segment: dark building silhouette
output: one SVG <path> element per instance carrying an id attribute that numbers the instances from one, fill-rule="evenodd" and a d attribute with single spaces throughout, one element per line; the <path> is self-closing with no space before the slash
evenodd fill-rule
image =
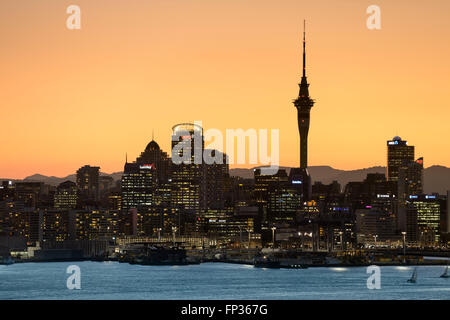
<path id="1" fill-rule="evenodd" d="M 20 182 L 15 182 L 15 201 L 22 201 L 25 207 L 34 208 L 38 207 L 39 202 L 44 192 L 44 184 L 41 182 L 32 182 L 24 181 Z"/>
<path id="2" fill-rule="evenodd" d="M 81 168 L 77 170 L 76 178 L 76 182 L 79 192 L 80 199 L 81 203 L 90 203 L 98 201 L 99 197 L 99 173 L 100 167 L 93 167 L 86 165 Z"/>
<path id="3" fill-rule="evenodd" d="M 206 204 L 207 208 L 213 208 L 215 209 L 224 208 L 225 205 L 227 180 L 229 179 L 229 166 L 226 154 L 223 153 L 217 150 L 210 150 L 208 149 L 204 152 L 209 152 L 212 158 L 219 158 L 222 160 L 217 163 L 205 164 L 206 182 Z"/>
<path id="4" fill-rule="evenodd" d="M 166 152 L 162 151 L 159 146 L 157 142 L 152 139 L 148 144 L 145 149 L 141 154 L 136 160 L 136 162 L 143 165 L 146 164 L 151 164 L 155 167 L 157 175 L 157 180 L 158 184 L 164 184 L 168 182 L 170 170 L 170 160 Z"/>
<path id="5" fill-rule="evenodd" d="M 334 181 L 330 184 L 326 185 L 319 181 L 316 181 L 312 186 L 312 199 L 318 201 L 324 200 L 337 197 L 341 194 L 341 185 L 336 181 Z"/>
<path id="6" fill-rule="evenodd" d="M 295 168 L 290 171 L 291 180 L 298 181 L 302 188 L 304 199 L 306 200 L 310 198 L 311 190 L 311 179 L 307 169 L 308 165 L 308 135 L 310 124 L 310 111 L 314 104 L 314 100 L 309 97 L 309 86 L 306 75 L 306 49 L 305 30 L 303 36 L 303 70 L 301 82 L 299 85 L 299 97 L 294 101 L 294 105 L 297 109 L 298 115 L 298 125 L 300 136 L 300 168 Z"/>

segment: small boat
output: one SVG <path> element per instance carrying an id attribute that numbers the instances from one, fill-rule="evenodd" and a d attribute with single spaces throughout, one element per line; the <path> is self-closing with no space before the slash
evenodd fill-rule
<path id="1" fill-rule="evenodd" d="M 412 275 L 410 279 L 407 280 L 408 283 L 416 283 L 417 277 L 417 266 L 414 270 Z"/>
<path id="2" fill-rule="evenodd" d="M 257 268 L 261 268 L 282 269 L 307 269 L 308 267 L 307 265 L 299 263 L 287 263 L 283 262 L 278 259 L 265 256 L 263 257 L 256 257 L 255 256 L 253 265 Z"/>
<path id="3" fill-rule="evenodd" d="M 7 256 L 9 257 L 2 258 L 0 261 L 0 265 L 10 265 L 14 263 L 14 260 L 10 257 L 12 256 Z"/>
<path id="4" fill-rule="evenodd" d="M 450 278 L 450 275 L 448 273 L 448 263 L 447 261 L 447 265 L 444 271 L 444 273 L 439 277 L 444 278 Z"/>
<path id="5" fill-rule="evenodd" d="M 279 261 L 275 261 L 267 259 L 268 260 L 260 260 L 254 261 L 254 267 L 259 268 L 281 268 L 280 263 Z"/>

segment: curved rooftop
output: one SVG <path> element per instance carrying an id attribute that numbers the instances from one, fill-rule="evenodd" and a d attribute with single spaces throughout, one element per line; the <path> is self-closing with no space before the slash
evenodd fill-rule
<path id="1" fill-rule="evenodd" d="M 160 150 L 160 148 L 158 144 L 155 142 L 157 141 L 151 140 L 148 144 L 145 149 L 145 151 L 149 151 Z"/>
<path id="2" fill-rule="evenodd" d="M 185 131 L 190 132 L 199 131 L 202 133 L 203 133 L 203 129 L 200 125 L 196 124 L 188 123 L 181 123 L 172 127 L 172 131 L 174 132 L 181 131 Z"/>

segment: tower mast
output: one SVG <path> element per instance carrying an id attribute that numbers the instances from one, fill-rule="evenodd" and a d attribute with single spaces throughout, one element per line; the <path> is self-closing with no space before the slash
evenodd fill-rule
<path id="1" fill-rule="evenodd" d="M 293 103 L 297 110 L 298 120 L 298 126 L 300 138 L 300 167 L 291 170 L 292 179 L 300 180 L 303 196 L 306 201 L 310 198 L 311 180 L 307 169 L 308 165 L 308 137 L 310 122 L 310 111 L 314 104 L 314 100 L 309 97 L 309 86 L 306 75 L 306 22 L 304 19 L 303 42 L 303 55 L 302 76 L 301 81 L 299 84 L 299 94 L 297 98 Z"/>

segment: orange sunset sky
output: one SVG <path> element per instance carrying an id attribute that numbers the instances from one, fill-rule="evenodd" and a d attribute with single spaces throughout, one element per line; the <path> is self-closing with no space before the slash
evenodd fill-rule
<path id="1" fill-rule="evenodd" d="M 164 150 L 169 152 L 172 125 L 182 122 L 201 120 L 205 129 L 263 128 L 280 130 L 280 165 L 294 166 L 299 164 L 299 141 L 296 114 L 292 101 L 297 96 L 300 77 L 302 20 L 307 19 L 307 71 L 311 97 L 317 101 L 311 112 L 311 125 L 309 137 L 309 165 L 329 165 L 341 169 L 353 169 L 386 164 L 386 141 L 397 134 L 416 147 L 416 157 L 424 156 L 426 167 L 436 164 L 450 166 L 450 40 L 450 1 L 362 0 L 305 1 L 299 0 L 70 0 L 1 0 L 0 5 L 0 135 L 0 178 L 23 178 L 34 173 L 63 176 L 73 173 L 83 164 L 98 165 L 103 172 L 122 171 L 126 152 L 129 160 L 137 157 L 151 139 L 153 129 L 156 140 Z M 366 8 L 373 3 L 381 7 L 381 30 L 368 31 Z M 81 30 L 68 30 L 66 7 L 75 3 L 81 7 Z"/>

